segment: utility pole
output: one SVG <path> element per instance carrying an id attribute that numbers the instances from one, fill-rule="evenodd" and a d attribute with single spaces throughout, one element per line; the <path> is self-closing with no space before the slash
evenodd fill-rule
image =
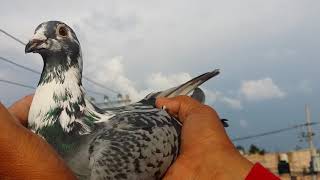
<path id="1" fill-rule="evenodd" d="M 311 123 L 311 117 L 310 110 L 308 105 L 306 105 L 305 108 L 306 116 L 307 128 L 307 132 L 306 137 L 308 142 L 311 155 L 311 156 L 315 156 L 316 155 L 316 151 L 314 147 L 313 140 L 313 138 L 314 134 L 310 125 Z"/>
<path id="2" fill-rule="evenodd" d="M 313 138 L 314 134 L 311 127 L 311 115 L 310 110 L 308 105 L 306 105 L 305 108 L 306 115 L 307 129 L 306 139 L 307 139 L 311 156 L 310 167 L 311 172 L 313 180 L 316 180 L 316 174 L 319 170 L 319 158 L 317 155 L 316 149 L 314 146 L 313 142 Z"/>

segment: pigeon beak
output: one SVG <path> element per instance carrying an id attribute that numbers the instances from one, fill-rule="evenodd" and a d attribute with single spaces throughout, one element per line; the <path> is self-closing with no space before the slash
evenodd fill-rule
<path id="1" fill-rule="evenodd" d="M 29 41 L 25 48 L 25 53 L 36 52 L 41 49 L 43 49 L 43 48 L 39 46 L 41 45 L 46 42 L 44 41 L 46 40 L 33 39 Z"/>

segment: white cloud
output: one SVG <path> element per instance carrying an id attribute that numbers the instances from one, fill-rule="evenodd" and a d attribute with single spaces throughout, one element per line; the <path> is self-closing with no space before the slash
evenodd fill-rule
<path id="1" fill-rule="evenodd" d="M 267 77 L 267 78 L 262 79 L 258 80 L 250 80 L 242 82 L 241 89 L 240 87 L 240 92 L 245 98 L 246 99 L 250 101 L 264 100 L 276 98 L 282 98 L 287 94 L 279 88 L 273 81 L 272 79 Z"/>
<path id="2" fill-rule="evenodd" d="M 109 58 L 120 55 L 131 58 L 125 63 L 137 68 L 131 68 L 126 72 L 139 76 L 134 70 L 141 66 L 148 67 L 145 71 L 154 72 L 164 69 L 184 71 L 188 67 L 198 64 L 198 67 L 192 67 L 195 72 L 209 63 L 216 64 L 221 63 L 226 64 L 235 62 L 225 60 L 225 53 L 232 54 L 232 49 L 240 49 L 245 46 L 244 42 L 259 41 L 263 43 L 263 39 L 272 37 L 278 34 L 286 33 L 295 27 L 299 27 L 301 19 L 309 19 L 310 14 L 314 16 L 318 10 L 313 10 L 311 4 L 301 2 L 297 0 L 293 1 L 282 1 L 272 0 L 264 2 L 242 1 L 225 2 L 219 1 L 205 0 L 201 3 L 186 2 L 179 0 L 170 1 L 166 0 L 161 2 L 142 0 L 138 2 L 134 1 L 121 0 L 117 1 L 109 0 L 92 3 L 86 2 L 56 0 L 50 7 L 51 11 L 47 9 L 47 1 L 36 0 L 32 3 L 26 3 L 22 8 L 20 0 L 12 0 L 0 9 L 0 21 L 4 22 L 2 28 L 26 41 L 30 38 L 35 27 L 41 22 L 53 19 L 61 20 L 74 27 L 86 55 L 85 65 L 89 65 L 93 59 L 100 57 Z M 17 48 L 17 43 L 7 38 L 0 41 L 0 45 L 5 46 L 12 42 L 12 48 Z M 287 5 L 285 11 L 282 5 Z M 19 51 L 23 54 L 23 47 Z M 20 8 L 24 10 L 13 11 Z M 212 53 L 207 54 L 206 49 Z M 6 18 L 10 16 L 10 21 Z"/>
<path id="3" fill-rule="evenodd" d="M 230 107 L 234 109 L 242 109 L 242 104 L 240 100 L 235 98 L 226 97 L 222 97 L 221 100 L 221 101 Z"/>
<path id="4" fill-rule="evenodd" d="M 206 102 L 212 104 L 219 102 L 226 105 L 227 106 L 233 109 L 237 109 L 238 110 L 242 109 L 242 104 L 240 100 L 240 99 L 229 97 L 219 91 L 215 91 L 209 90 L 205 88 L 202 88 L 205 93 L 206 98 Z"/>
<path id="5" fill-rule="evenodd" d="M 167 75 L 162 74 L 164 73 L 159 72 L 157 73 L 153 73 L 148 77 L 146 81 L 148 87 L 153 87 L 151 88 L 161 90 L 165 89 L 179 85 L 188 81 L 192 78 L 188 73 L 179 73 Z"/>
<path id="6" fill-rule="evenodd" d="M 218 101 L 218 100 L 222 95 L 220 92 L 216 91 L 209 90 L 206 88 L 202 88 L 203 92 L 204 91 L 206 98 L 206 102 L 209 103 L 213 104 L 214 103 Z"/>
<path id="7" fill-rule="evenodd" d="M 88 71 L 91 77 L 95 77 L 97 81 L 114 90 L 124 94 L 129 94 L 132 100 L 136 101 L 137 100 L 142 97 L 142 96 L 135 86 L 136 86 L 134 82 L 127 78 L 122 60 L 123 59 L 121 56 L 117 56 L 107 61 L 95 61 L 93 66 L 92 64 L 88 70 Z"/>
<path id="8" fill-rule="evenodd" d="M 151 92 L 163 90 L 173 87 L 177 86 L 191 79 L 191 76 L 187 73 L 177 73 L 173 74 L 165 75 L 161 72 L 149 74 L 145 74 L 144 79 L 137 83 L 128 78 L 127 74 L 125 73 L 126 69 L 123 63 L 123 57 L 118 56 L 106 61 L 94 61 L 94 65 L 91 65 L 89 69 L 86 71 L 90 72 L 88 73 L 91 77 L 95 77 L 97 81 L 101 82 L 114 90 L 120 90 L 124 94 L 129 94 L 131 99 L 134 101 L 140 100 L 149 93 Z M 136 85 L 140 83 L 140 86 Z"/>
<path id="9" fill-rule="evenodd" d="M 141 99 L 151 92 L 161 91 L 169 88 L 177 86 L 188 81 L 194 77 L 189 74 L 184 72 L 168 74 L 162 72 L 152 73 L 149 75 L 145 74 L 144 78 L 138 83 L 130 79 L 125 72 L 127 71 L 123 63 L 123 57 L 118 56 L 106 61 L 94 61 L 95 65 L 91 65 L 91 67 L 87 70 L 92 77 L 96 77 L 96 80 L 115 90 L 121 90 L 121 93 L 128 94 L 133 102 Z M 218 91 L 213 91 L 202 87 L 205 93 L 206 97 L 206 102 L 211 104 L 218 102 L 222 103 L 233 109 L 241 109 L 242 107 L 240 100 L 226 96 L 222 93 Z"/>
<path id="10" fill-rule="evenodd" d="M 153 89 L 157 90 L 166 88 L 186 80 L 189 74 L 209 70 L 208 67 L 216 66 L 223 67 L 227 73 L 234 73 L 239 64 L 247 67 L 252 65 L 256 57 L 254 52 L 260 54 L 271 49 L 270 56 L 261 60 L 261 65 L 270 65 L 270 59 L 296 61 L 292 56 L 303 55 L 305 45 L 297 46 L 290 46 L 291 42 L 285 40 L 293 38 L 278 38 L 287 35 L 296 38 L 296 34 L 303 35 L 305 40 L 319 26 L 312 23 L 308 23 L 310 19 L 316 19 L 319 12 L 314 3 L 302 3 L 297 0 L 291 1 L 287 0 L 283 1 L 272 0 L 264 2 L 242 1 L 236 1 L 232 3 L 206 0 L 201 3 L 184 2 L 180 0 L 171 1 L 167 0 L 159 2 L 143 0 L 138 2 L 134 1 L 98 1 L 94 3 L 73 1 L 63 2 L 64 6 L 60 6 L 63 0 L 58 0 L 51 7 L 52 11 L 46 9 L 48 2 L 37 0 L 35 4 L 26 3 L 22 11 L 13 11 L 13 9 L 22 8 L 20 0 L 12 0 L 0 9 L 0 20 L 4 23 L 2 28 L 26 42 L 31 36 L 36 26 L 41 22 L 54 19 L 63 21 L 73 27 L 81 43 L 84 56 L 84 73 L 90 77 L 95 78 L 109 87 L 129 93 L 134 98 L 138 99 Z M 14 60 L 21 60 L 21 64 L 41 70 L 42 63 L 40 56 L 24 55 L 24 48 L 6 36 L 0 36 L 0 54 L 5 57 L 10 57 Z M 241 98 L 235 97 L 213 91 L 207 95 L 207 101 L 219 101 L 233 108 L 242 109 Z M 272 91 L 255 90 L 254 93 L 245 91 L 245 98 L 249 100 L 257 100 L 282 97 L 286 94 L 276 86 Z M 241 77 L 229 76 L 225 84 L 237 82 Z M 309 33 L 303 33 L 295 27 L 304 26 Z M 120 61 L 107 61 L 116 56 Z M 274 47 L 274 44 L 283 44 L 284 47 Z M 302 87 L 307 93 L 311 88 Z M 317 51 L 309 48 L 307 53 Z M 234 57 L 237 57 L 237 62 L 233 61 Z M 288 5 L 284 11 L 283 5 Z M 231 16 L 229 10 L 233 10 Z M 10 16 L 10 21 L 6 18 Z M 74 8 L 70 11 L 70 7 Z"/>

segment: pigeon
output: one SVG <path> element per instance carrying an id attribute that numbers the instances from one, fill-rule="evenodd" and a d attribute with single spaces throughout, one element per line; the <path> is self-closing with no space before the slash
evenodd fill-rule
<path id="1" fill-rule="evenodd" d="M 79 179 L 128 179 L 132 180 L 139 179 L 161 179 L 170 166 L 178 156 L 180 144 L 180 136 L 182 124 L 176 118 L 169 115 L 164 108 L 160 110 L 154 106 L 157 97 L 174 97 L 180 95 L 187 95 L 207 80 L 219 74 L 219 69 L 201 75 L 179 86 L 147 95 L 146 97 L 139 101 L 125 106 L 101 109 L 88 99 L 82 84 L 82 75 L 83 65 L 80 44 L 74 31 L 65 23 L 58 21 L 49 21 L 41 24 L 36 28 L 32 38 L 25 47 L 25 53 L 37 53 L 41 55 L 44 63 L 42 73 L 33 98 L 28 117 L 28 128 L 46 140 L 59 154 Z"/>

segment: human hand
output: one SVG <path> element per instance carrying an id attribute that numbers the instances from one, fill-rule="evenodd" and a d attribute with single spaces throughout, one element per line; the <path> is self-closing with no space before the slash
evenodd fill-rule
<path id="1" fill-rule="evenodd" d="M 179 118 L 183 125 L 181 135 L 181 147 L 179 156 L 167 172 L 164 179 L 168 180 L 175 179 L 199 179 L 203 180 L 208 179 L 244 179 L 252 168 L 253 164 L 241 155 L 232 143 L 225 130 L 216 112 L 211 107 L 204 105 L 193 99 L 187 96 L 180 96 L 172 98 L 158 98 L 155 105 L 159 108 L 165 106 L 168 113 Z"/>
<path id="2" fill-rule="evenodd" d="M 32 102 L 33 97 L 33 93 L 32 95 L 25 96 L 25 97 L 17 101 L 12 105 L 8 108 L 9 112 L 14 116 L 16 120 L 24 126 L 27 127 L 28 119 L 28 115 L 30 107 Z"/>
<path id="3" fill-rule="evenodd" d="M 26 127 L 29 109 L 32 101 L 32 95 L 24 98 L 16 102 L 11 107 L 7 109 L 0 103 L 0 125 L 1 129 L 0 134 L 0 179 L 76 179 L 70 169 L 66 166 L 64 162 L 45 140 L 30 131 L 21 125 L 22 124 Z"/>

